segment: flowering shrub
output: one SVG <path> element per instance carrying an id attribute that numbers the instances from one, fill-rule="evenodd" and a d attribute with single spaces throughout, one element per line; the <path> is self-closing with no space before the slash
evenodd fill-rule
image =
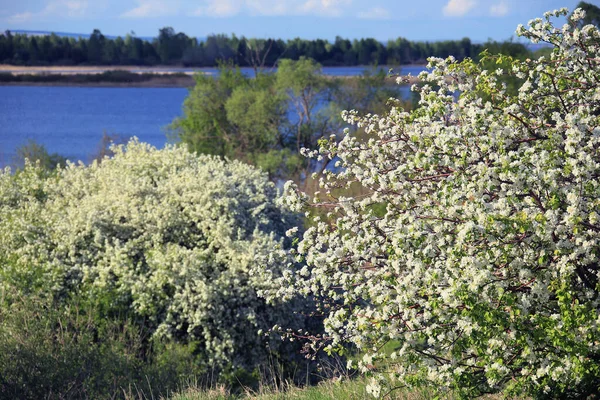
<path id="1" fill-rule="evenodd" d="M 595 26 L 574 27 L 584 14 L 576 9 L 567 25 L 555 29 L 550 18 L 568 15 L 564 8 L 531 21 L 528 29 L 520 26 L 517 33 L 535 42 L 546 42 L 554 47 L 550 58 L 520 61 L 498 55 L 496 70 L 488 71 L 472 61 L 430 59 L 431 73 L 421 73 L 420 108 L 408 113 L 393 105 L 387 114 L 361 116 L 349 111 L 345 120 L 366 128 L 371 138 L 363 142 L 351 135 L 308 154 L 314 157 L 339 158 L 340 172 L 325 171 L 321 179 L 322 192 L 310 199 L 288 182 L 286 202 L 300 211 L 308 205 L 329 211 L 328 218 L 315 217 L 314 225 L 305 231 L 297 248 L 297 258 L 307 265 L 291 278 L 295 285 L 282 285 L 276 297 L 301 293 L 323 298 L 322 309 L 327 312 L 325 341 L 332 351 L 350 341 L 364 356 L 356 366 L 363 371 L 376 370 L 369 390 L 375 395 L 383 394 L 386 387 L 429 385 L 468 396 L 497 391 L 538 396 L 579 396 L 600 391 L 600 306 L 598 277 L 600 250 L 600 34 Z M 353 198 L 339 196 L 341 188 L 359 184 L 368 194 Z M 519 80 L 518 94 L 507 93 L 505 79 Z"/>
<path id="2" fill-rule="evenodd" d="M 6 170 L 0 177 L 0 293 L 10 286 L 19 288 L 25 293 L 38 290 L 61 300 L 76 295 L 92 301 L 108 317 L 130 316 L 156 337 L 164 337 L 194 344 L 194 351 L 202 364 L 216 370 L 221 366 L 252 367 L 264 362 L 270 351 L 281 356 L 281 340 L 269 341 L 257 331 L 279 324 L 295 324 L 294 303 L 267 302 L 257 296 L 257 290 L 273 289 L 274 279 L 262 268 L 267 267 L 269 274 L 277 274 L 279 266 L 286 265 L 285 230 L 298 222 L 294 215 L 275 204 L 276 189 L 263 172 L 239 162 L 221 160 L 215 157 L 194 155 L 181 148 L 156 149 L 133 140 L 126 146 L 113 147 L 114 157 L 88 166 L 71 164 L 53 173 L 31 165 L 13 176 Z"/>

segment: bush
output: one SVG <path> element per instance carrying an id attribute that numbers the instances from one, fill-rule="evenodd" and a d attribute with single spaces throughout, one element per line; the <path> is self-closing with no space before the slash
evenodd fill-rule
<path id="1" fill-rule="evenodd" d="M 152 374 L 152 382 L 158 386 L 156 375 L 143 365 L 137 353 L 141 347 L 141 338 L 135 328 L 128 325 L 105 323 L 101 326 L 96 323 L 93 315 L 75 306 L 56 308 L 48 301 L 38 297 L 21 298 L 0 309 L 0 398 L 38 399 L 43 398 L 111 398 L 122 395 L 124 390 L 134 386 L 148 394 L 153 390 L 147 386 L 146 374 Z M 176 385 L 172 385 L 171 389 L 176 389 Z"/>
<path id="2" fill-rule="evenodd" d="M 298 246 L 298 259 L 307 265 L 276 293 L 278 298 L 302 292 L 322 298 L 328 311 L 326 326 L 329 349 L 341 348 L 350 341 L 365 354 L 357 366 L 363 371 L 379 370 L 368 389 L 376 396 L 389 387 L 430 385 L 440 391 L 452 389 L 467 397 L 493 392 L 541 397 L 580 397 L 600 392 L 599 265 L 600 249 L 600 78 L 598 29 L 592 25 L 574 29 L 583 12 L 576 10 L 571 18 L 572 24 L 556 30 L 549 19 L 567 14 L 565 8 L 530 22 L 530 29 L 519 28 L 518 33 L 536 42 L 544 41 L 554 45 L 551 57 L 521 61 L 497 55 L 498 65 L 510 64 L 509 68 L 488 71 L 472 61 L 431 59 L 432 73 L 422 73 L 421 107 L 410 114 L 395 106 L 385 116 L 346 114 L 347 121 L 366 127 L 372 138 L 365 144 L 349 134 L 339 144 L 324 145 L 311 156 L 340 158 L 341 173 L 326 171 L 321 181 L 323 191 L 310 204 L 329 211 L 328 218 L 318 219 L 304 234 Z M 331 198 L 338 186 L 359 184 L 367 194 L 356 198 Z M 288 182 L 286 202 L 301 211 L 309 200 Z M 507 77 L 519 81 L 517 94 L 510 94 L 502 83 Z"/>
<path id="3" fill-rule="evenodd" d="M 289 362 L 296 356 L 290 346 L 273 337 L 260 336 L 259 332 L 276 324 L 303 327 L 304 317 L 293 312 L 306 303 L 267 302 L 256 295 L 258 290 L 272 289 L 279 266 L 286 263 L 284 232 L 298 221 L 296 216 L 275 204 L 276 189 L 262 172 L 239 162 L 224 161 L 212 156 L 195 156 L 181 148 L 169 147 L 161 151 L 133 140 L 126 146 L 113 147 L 114 157 L 87 166 L 70 164 L 53 172 L 31 165 L 13 175 L 6 171 L 0 175 L 0 273 L 0 292 L 16 287 L 21 294 L 43 293 L 51 296 L 55 302 L 69 303 L 72 298 L 81 298 L 98 322 L 105 318 L 127 321 L 156 338 L 187 344 L 199 367 L 218 373 L 221 368 L 251 370 L 273 356 Z M 152 343 L 147 338 L 143 345 L 148 349 Z"/>

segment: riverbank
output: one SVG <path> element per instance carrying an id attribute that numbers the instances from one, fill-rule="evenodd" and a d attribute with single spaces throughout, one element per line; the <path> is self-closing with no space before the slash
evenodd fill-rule
<path id="1" fill-rule="evenodd" d="M 113 71 L 127 71 L 133 73 L 152 73 L 156 74 L 179 73 L 193 74 L 196 70 L 201 71 L 200 69 L 165 66 L 160 66 L 152 67 L 129 65 L 107 66 L 21 66 L 6 64 L 0 64 L 0 72 L 11 73 L 16 75 L 23 74 L 61 74 L 65 75 L 72 74 L 95 74 Z"/>
<path id="2" fill-rule="evenodd" d="M 108 87 L 189 87 L 193 86 L 195 82 L 192 73 L 174 72 L 165 73 L 155 72 L 135 72 L 128 70 L 105 70 L 100 72 L 88 70 L 81 70 L 77 73 L 60 71 L 56 72 L 37 69 L 33 69 L 25 73 L 22 70 L 18 72 L 12 71 L 0 70 L 0 85 L 15 86 L 75 86 Z"/>
<path id="3" fill-rule="evenodd" d="M 177 74 L 166 75 L 158 74 L 148 74 L 114 73 L 110 72 L 93 75 L 89 74 L 53 75 L 38 75 L 30 74 L 14 75 L 0 72 L 0 86 L 61 86 L 84 87 L 105 87 L 109 88 L 113 87 L 134 88 L 186 88 L 194 86 L 195 82 L 193 76 L 189 75 Z"/>
<path id="4" fill-rule="evenodd" d="M 195 84 L 194 75 L 198 73 L 209 75 L 214 75 L 218 73 L 218 68 L 188 68 L 164 66 L 160 67 L 122 66 L 60 66 L 28 67 L 8 65 L 0 65 L 0 85 L 9 86 L 64 86 L 87 87 L 143 87 L 152 88 L 173 87 L 191 87 Z M 369 71 L 370 67 L 324 67 L 323 74 L 333 79 L 338 78 L 351 79 L 361 75 L 363 71 Z M 410 73 L 416 76 L 424 66 L 405 66 L 399 71 L 403 74 Z M 251 68 L 245 67 L 242 72 L 253 77 L 255 71 Z M 390 84 L 395 83 L 395 77 L 388 78 Z M 381 70 L 388 72 L 386 68 L 382 67 Z"/>

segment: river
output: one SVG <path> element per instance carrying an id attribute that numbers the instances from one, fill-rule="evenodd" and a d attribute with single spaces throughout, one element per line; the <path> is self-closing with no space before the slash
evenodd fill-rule
<path id="1" fill-rule="evenodd" d="M 51 153 L 57 153 L 73 161 L 81 160 L 87 163 L 97 154 L 101 139 L 104 133 L 125 137 L 136 136 L 142 141 L 160 148 L 167 144 L 166 126 L 182 113 L 182 104 L 188 93 L 186 88 L 114 88 L 43 86 L 0 86 L 0 167 L 14 164 L 16 156 L 16 149 L 31 140 L 43 145 Z M 323 73 L 331 75 L 356 75 L 364 71 L 363 67 L 346 67 L 344 68 L 324 68 Z M 409 67 L 402 70 L 403 74 L 411 73 L 415 76 L 423 67 Z"/>

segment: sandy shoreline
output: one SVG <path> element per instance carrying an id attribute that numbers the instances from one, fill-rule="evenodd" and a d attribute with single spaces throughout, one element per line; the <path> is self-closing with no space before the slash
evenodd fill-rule
<path id="1" fill-rule="evenodd" d="M 167 74 L 174 73 L 183 73 L 191 75 L 197 72 L 203 72 L 201 68 L 188 68 L 178 67 L 162 66 L 154 67 L 126 65 L 112 66 L 20 66 L 0 64 L 0 72 L 19 74 L 41 74 L 45 73 L 52 74 L 65 74 L 65 70 L 67 74 L 95 74 L 108 71 L 125 70 L 130 72 L 141 73 Z M 190 71 L 192 69 L 195 71 Z"/>
<path id="2" fill-rule="evenodd" d="M 31 75 L 50 76 L 61 75 L 66 79 L 57 81 L 0 81 L 0 86 L 59 86 L 92 87 L 187 87 L 192 87 L 195 83 L 193 75 L 199 73 L 211 75 L 215 73 L 215 68 L 188 68 L 175 66 L 154 66 L 150 67 L 130 65 L 108 66 L 20 66 L 0 64 L 0 73 L 17 75 Z M 70 81 L 68 77 L 79 75 L 95 75 L 110 71 L 126 71 L 136 74 L 150 74 L 155 75 L 146 80 L 133 82 L 89 81 Z M 342 76 L 338 75 L 325 75 L 330 78 L 351 78 L 357 75 Z M 389 83 L 395 83 L 395 78 L 389 77 Z M 413 77 L 411 84 L 417 80 Z"/>
<path id="3" fill-rule="evenodd" d="M 173 82 L 174 81 L 163 82 L 152 80 L 148 81 L 140 82 L 122 82 L 118 83 L 110 82 L 89 82 L 85 83 L 77 82 L 0 82 L 0 86 L 17 86 L 24 87 L 22 86 L 35 87 L 43 86 L 56 87 L 87 87 L 110 88 L 190 88 L 194 86 L 195 82 L 191 80 L 185 82 L 181 81 Z"/>

